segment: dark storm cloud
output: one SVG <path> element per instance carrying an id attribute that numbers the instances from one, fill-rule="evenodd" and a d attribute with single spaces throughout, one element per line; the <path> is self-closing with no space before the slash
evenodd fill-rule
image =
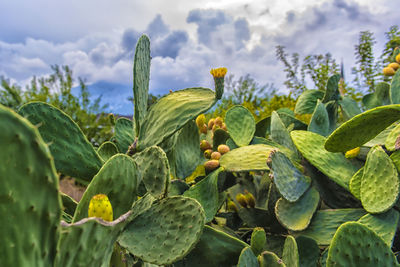
<path id="1" fill-rule="evenodd" d="M 181 48 L 187 43 L 188 39 L 188 34 L 184 31 L 173 31 L 164 38 L 155 40 L 155 42 L 152 49 L 152 56 L 156 56 L 167 57 L 176 58 Z"/>
<path id="2" fill-rule="evenodd" d="M 227 16 L 223 11 L 210 9 L 204 10 L 197 9 L 190 11 L 186 21 L 189 23 L 194 23 L 198 26 L 197 30 L 198 38 L 199 42 L 208 45 L 210 42 L 211 37 L 211 33 L 217 31 L 217 27 L 221 25 L 225 24 L 229 22 L 229 18 Z"/>

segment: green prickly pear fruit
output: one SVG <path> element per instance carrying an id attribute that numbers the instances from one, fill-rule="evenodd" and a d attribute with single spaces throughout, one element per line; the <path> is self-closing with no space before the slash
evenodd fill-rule
<path id="1" fill-rule="evenodd" d="M 110 202 L 106 194 L 98 194 L 94 196 L 93 196 L 90 201 L 88 211 L 88 217 L 95 217 L 103 219 L 105 221 L 112 221 L 113 219 L 113 210 Z"/>
<path id="2" fill-rule="evenodd" d="M 211 129 L 213 128 L 214 124 L 214 119 L 210 119 L 208 123 L 208 129 L 212 130 Z"/>
<path id="3" fill-rule="evenodd" d="M 206 120 L 205 115 L 203 114 L 199 114 L 201 115 L 197 116 L 196 121 L 196 123 L 199 129 L 201 129 L 201 127 L 205 124 Z"/>
<path id="4" fill-rule="evenodd" d="M 219 160 L 221 158 L 221 154 L 219 152 L 215 151 L 216 152 L 212 152 L 211 155 L 211 159 L 214 160 Z"/>
<path id="5" fill-rule="evenodd" d="M 247 204 L 252 208 L 256 207 L 255 206 L 255 199 L 253 195 L 249 192 L 246 189 L 245 191 L 245 196 Z"/>
<path id="6" fill-rule="evenodd" d="M 219 145 L 217 149 L 220 154 L 222 155 L 230 151 L 230 150 L 229 146 L 222 144 L 220 145 Z"/>
<path id="7" fill-rule="evenodd" d="M 360 147 L 356 147 L 356 148 L 350 150 L 345 153 L 345 157 L 349 159 L 354 158 L 358 156 L 360 152 Z"/>
<path id="8" fill-rule="evenodd" d="M 247 203 L 245 195 L 241 193 L 240 193 L 236 195 L 236 199 L 237 201 L 242 207 L 247 208 Z"/>
<path id="9" fill-rule="evenodd" d="M 217 160 L 210 160 L 206 162 L 205 161 L 205 165 L 204 163 L 205 170 L 209 172 L 214 170 L 218 168 L 219 166 L 219 161 Z"/>
<path id="10" fill-rule="evenodd" d="M 227 205 L 227 210 L 231 212 L 238 212 L 238 209 L 236 205 L 232 200 L 228 200 Z"/>
<path id="11" fill-rule="evenodd" d="M 207 140 L 201 140 L 200 145 L 201 150 L 204 151 L 208 149 L 211 149 L 212 148 L 210 144 Z"/>
<path id="12" fill-rule="evenodd" d="M 199 129 L 201 133 L 206 134 L 207 134 L 207 129 L 208 131 L 207 126 L 206 124 L 202 124 L 204 125 Z"/>
<path id="13" fill-rule="evenodd" d="M 217 117 L 216 119 L 215 117 L 214 124 L 219 125 L 222 129 L 223 121 L 221 117 Z"/>
<path id="14" fill-rule="evenodd" d="M 208 159 L 211 159 L 211 154 L 214 152 L 210 149 L 208 149 L 204 151 L 204 157 Z"/>
<path id="15" fill-rule="evenodd" d="M 255 228 L 254 228 L 251 236 L 251 240 L 250 245 L 251 243 L 251 248 L 255 255 L 256 256 L 260 255 L 263 251 L 264 250 L 264 246 L 266 242 L 266 234 L 263 228 L 261 227 L 257 227 Z"/>

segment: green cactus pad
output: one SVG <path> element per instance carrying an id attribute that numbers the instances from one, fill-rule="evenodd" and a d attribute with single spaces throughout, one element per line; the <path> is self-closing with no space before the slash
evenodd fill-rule
<path id="1" fill-rule="evenodd" d="M 367 227 L 360 223 L 356 222 L 348 222 L 341 225 L 336 232 L 329 249 L 327 261 L 327 267 L 336 266 L 357 267 L 361 266 L 365 267 L 390 266 L 398 266 L 397 260 L 391 250 L 379 236 Z"/>
<path id="2" fill-rule="evenodd" d="M 292 203 L 281 197 L 276 203 L 275 208 L 275 213 L 278 220 L 283 226 L 289 230 L 297 231 L 301 231 L 306 229 L 310 223 L 312 218 L 318 207 L 320 198 L 317 190 L 312 187 L 297 201 Z"/>
<path id="3" fill-rule="evenodd" d="M 269 156 L 269 160 L 271 160 L 271 164 L 270 166 L 273 172 L 273 180 L 277 188 L 280 193 L 286 200 L 290 202 L 294 202 L 298 200 L 309 187 L 311 183 L 311 179 L 300 172 L 282 152 L 273 150 Z"/>
<path id="4" fill-rule="evenodd" d="M 330 130 L 329 128 L 329 133 L 333 132 L 337 127 L 338 111 L 339 106 L 338 105 L 338 101 L 334 100 L 325 103 L 325 107 L 327 111 L 329 118 L 329 124 Z"/>
<path id="5" fill-rule="evenodd" d="M 266 136 L 270 134 L 270 128 L 271 116 L 264 118 L 260 120 L 256 123 L 256 130 L 254 134 L 254 136 L 265 138 Z"/>
<path id="6" fill-rule="evenodd" d="M 103 194 L 107 195 L 113 209 L 114 218 L 117 218 L 128 211 L 133 203 L 136 199 L 137 195 L 138 179 L 138 171 L 134 160 L 129 156 L 122 154 L 117 154 L 109 159 L 104 165 L 96 176 L 95 176 L 83 195 L 82 198 L 77 207 L 74 215 L 73 222 L 76 222 L 84 218 L 88 217 L 88 209 L 91 198 L 95 195 L 99 194 Z"/>
<path id="7" fill-rule="evenodd" d="M 341 76 L 339 75 L 341 74 L 337 74 L 330 76 L 328 79 L 324 97 L 323 96 L 322 102 L 325 103 L 326 103 L 333 100 L 335 101 L 338 100 L 340 95 L 339 90 L 339 86 L 338 84 Z"/>
<path id="8" fill-rule="evenodd" d="M 247 247 L 245 247 L 242 251 L 239 258 L 239 263 L 238 261 L 237 267 L 258 267 L 259 265 L 257 258 L 254 254 L 251 248 Z"/>
<path id="9" fill-rule="evenodd" d="M 363 206 L 369 213 L 381 213 L 387 211 L 396 203 L 399 193 L 399 180 L 398 173 L 394 164 L 390 158 L 380 146 L 375 146 L 369 151 L 364 168 L 361 184 L 360 194 L 361 198 L 360 199 Z"/>
<path id="10" fill-rule="evenodd" d="M 338 227 L 342 224 L 349 221 L 355 221 L 359 219 L 366 214 L 366 211 L 362 209 L 336 209 L 334 210 L 323 210 L 317 211 L 312 220 L 309 226 L 306 230 L 296 233 L 296 237 L 302 235 L 313 239 L 321 246 L 325 246 L 329 245 Z"/>
<path id="11" fill-rule="evenodd" d="M 106 161 L 114 155 L 118 153 L 118 149 L 114 143 L 109 141 L 105 141 L 98 149 L 97 152 L 99 156 L 104 160 L 102 161 Z"/>
<path id="12" fill-rule="evenodd" d="M 143 122 L 147 112 L 148 94 L 149 87 L 150 69 L 150 63 L 151 59 L 150 52 L 150 40 L 146 35 L 142 35 L 138 41 L 136 45 L 134 60 L 133 75 L 133 84 L 135 124 L 136 124 L 136 136 L 138 136 L 140 128 Z M 134 128 L 131 129 L 134 130 Z"/>
<path id="13" fill-rule="evenodd" d="M 19 266 L 26 267 L 34 265 L 41 267 L 51 266 L 55 257 L 59 232 L 59 223 L 61 216 L 61 201 L 58 191 L 58 179 L 50 151 L 37 130 L 30 122 L 4 106 L 0 105 L 0 159 L 1 163 L 0 172 L 0 234 L 1 238 L 0 247 L 0 261 L 2 266 Z"/>
<path id="14" fill-rule="evenodd" d="M 359 219 L 358 222 L 366 226 L 372 230 L 383 239 L 388 246 L 391 247 L 396 233 L 397 227 L 399 220 L 399 212 L 393 209 L 391 209 L 385 213 L 379 214 L 367 214 Z"/>
<path id="15" fill-rule="evenodd" d="M 95 218 L 86 218 L 73 224 L 61 223 L 62 228 L 57 257 L 54 266 L 59 267 L 108 267 L 113 250 L 114 244 L 119 234 L 127 224 L 134 216 L 133 211 L 129 211 L 112 222 L 106 222 L 101 219 Z"/>
<path id="16" fill-rule="evenodd" d="M 156 146 L 151 147 L 147 148 L 141 152 L 134 155 L 134 159 L 138 167 L 140 173 L 141 179 L 146 187 L 147 191 L 155 197 L 159 197 L 167 192 L 170 179 L 170 171 L 168 159 L 164 151 L 160 148 Z"/>
<path id="17" fill-rule="evenodd" d="M 396 150 L 395 146 L 396 140 L 400 134 L 400 124 L 397 124 L 390 132 L 385 141 L 385 145 L 386 149 L 390 151 L 394 151 Z"/>
<path id="18" fill-rule="evenodd" d="M 152 207 L 134 219 L 125 229 L 121 234 L 118 240 L 119 244 L 124 247 L 131 253 L 147 262 L 160 265 L 165 265 L 170 264 L 184 257 L 187 253 L 191 251 L 200 238 L 204 226 L 205 218 L 204 212 L 200 204 L 194 199 L 179 196 L 165 198 L 153 204 Z"/>
<path id="19" fill-rule="evenodd" d="M 369 109 L 384 105 L 387 105 L 391 103 L 390 98 L 390 86 L 389 84 L 385 82 L 381 82 L 376 85 L 374 93 L 364 95 L 363 99 L 362 97 L 362 102 L 364 106 L 368 109 Z"/>
<path id="20" fill-rule="evenodd" d="M 226 144 L 226 142 L 230 137 L 229 133 L 222 129 L 216 129 L 213 136 L 213 143 L 212 141 L 213 147 L 213 151 L 217 151 L 219 145 L 224 144 Z"/>
<path id="21" fill-rule="evenodd" d="M 159 144 L 184 126 L 189 121 L 195 118 L 200 114 L 205 112 L 214 105 L 216 101 L 214 91 L 206 88 L 190 88 L 171 93 L 159 99 L 149 110 L 141 126 L 138 138 L 138 147 L 140 151 L 150 146 Z"/>
<path id="22" fill-rule="evenodd" d="M 73 216 L 75 212 L 76 208 L 78 204 L 74 199 L 67 195 L 63 193 L 60 193 L 62 202 L 63 211 L 69 215 Z"/>
<path id="23" fill-rule="evenodd" d="M 299 97 L 296 103 L 295 110 L 293 111 L 297 114 L 312 114 L 314 110 L 318 100 L 321 100 L 324 96 L 325 92 L 324 91 L 316 90 L 305 90 Z"/>
<path id="24" fill-rule="evenodd" d="M 187 190 L 191 187 L 184 181 L 179 179 L 173 179 L 172 181 L 171 179 L 168 189 L 168 196 L 172 196 L 181 195 Z"/>
<path id="25" fill-rule="evenodd" d="M 189 121 L 180 131 L 176 141 L 175 150 L 176 174 L 179 178 L 183 179 L 190 175 L 195 170 L 197 166 L 203 162 L 204 157 L 202 155 L 199 145 L 200 141 L 198 129 L 194 121 Z"/>
<path id="26" fill-rule="evenodd" d="M 286 267 L 285 263 L 274 253 L 269 251 L 264 251 L 258 258 L 260 266 L 261 267 Z"/>
<path id="27" fill-rule="evenodd" d="M 329 247 L 327 247 L 321 254 L 320 258 L 319 259 L 319 266 L 324 267 L 326 267 L 327 263 L 327 259 L 329 250 Z"/>
<path id="28" fill-rule="evenodd" d="M 361 199 L 361 193 L 360 195 L 362 177 L 364 172 L 364 167 L 362 167 L 354 174 L 350 181 L 349 186 L 350 191 L 357 199 Z"/>
<path id="29" fill-rule="evenodd" d="M 314 111 L 312 115 L 310 123 L 307 130 L 318 134 L 323 136 L 327 136 L 329 133 L 329 129 L 330 125 L 329 118 L 328 114 L 324 105 L 321 101 L 318 100 Z"/>
<path id="30" fill-rule="evenodd" d="M 319 258 L 320 254 L 320 250 L 318 245 L 314 239 L 306 237 L 307 236 L 300 236 L 296 238 L 297 248 L 298 246 L 299 260 L 299 266 L 303 267 L 317 267 L 318 265 Z"/>
<path id="31" fill-rule="evenodd" d="M 60 110 L 48 104 L 41 102 L 32 102 L 22 106 L 19 111 L 20 114 L 28 119 L 33 125 L 37 125 L 39 131 L 45 142 L 49 144 L 49 147 L 54 160 L 57 171 L 70 176 L 89 182 L 99 170 L 103 163 L 101 159 L 76 123 L 66 114 Z"/>
<path id="32" fill-rule="evenodd" d="M 266 243 L 266 234 L 264 229 L 260 227 L 256 227 L 255 229 L 254 227 L 251 237 L 250 245 L 251 243 L 251 248 L 255 255 L 258 256 L 264 249 L 264 247 Z"/>
<path id="33" fill-rule="evenodd" d="M 363 144 L 372 139 L 389 126 L 396 121 L 400 119 L 400 105 L 387 105 L 368 110 L 360 114 L 345 122 L 330 135 L 326 141 L 325 147 L 328 151 L 335 152 L 345 152 L 356 147 L 362 146 Z"/>
<path id="34" fill-rule="evenodd" d="M 174 266 L 179 267 L 199 267 L 208 266 L 212 267 L 223 266 L 233 266 L 237 264 L 241 251 L 246 247 L 250 247 L 246 243 L 221 231 L 215 229 L 205 224 L 203 233 L 200 240 L 192 251 L 184 258 L 180 262 L 174 263 Z"/>
<path id="35" fill-rule="evenodd" d="M 262 144 L 274 147 L 278 149 L 291 159 L 292 162 L 295 162 L 299 160 L 299 159 L 296 153 L 288 148 L 270 140 L 265 138 L 255 136 L 252 141 L 251 144 L 251 145 Z"/>
<path id="36" fill-rule="evenodd" d="M 340 107 L 342 111 L 343 117 L 346 119 L 344 120 L 348 120 L 357 115 L 361 113 L 361 111 L 356 101 L 354 100 L 350 97 L 344 96 L 339 102 Z"/>
<path id="37" fill-rule="evenodd" d="M 286 239 L 284 244 L 282 258 L 283 262 L 288 266 L 297 267 L 299 266 L 299 256 L 298 249 L 296 241 L 294 237 L 289 235 Z"/>
<path id="38" fill-rule="evenodd" d="M 251 141 L 255 132 L 256 128 L 255 120 L 253 116 L 250 111 L 246 108 L 242 106 L 234 106 L 226 112 L 225 119 L 226 126 L 228 130 L 230 136 L 237 146 L 238 145 L 240 147 L 248 145 Z"/>
<path id="39" fill-rule="evenodd" d="M 116 120 L 114 131 L 115 129 L 115 141 L 120 153 L 126 153 L 129 147 L 134 141 L 135 138 L 134 129 L 135 128 L 134 123 L 130 120 L 126 118 L 120 118 Z"/>
<path id="40" fill-rule="evenodd" d="M 345 158 L 343 154 L 329 152 L 324 149 L 325 138 L 315 133 L 304 131 L 292 131 L 291 136 L 296 146 L 302 155 L 313 165 L 319 170 L 339 185 L 348 190 L 349 182 L 351 178 L 357 170 L 357 168 L 351 164 L 351 162 Z"/>
<path id="41" fill-rule="evenodd" d="M 290 149 L 294 151 L 296 151 L 296 149 L 295 145 L 294 145 L 289 133 L 286 128 L 279 116 L 277 112 L 273 111 L 271 117 L 271 129 L 270 127 L 272 141 L 273 141 Z"/>
<path id="42" fill-rule="evenodd" d="M 396 72 L 392 79 L 390 87 L 390 97 L 391 103 L 396 104 L 400 104 L 400 76 L 399 72 L 396 71 Z"/>
<path id="43" fill-rule="evenodd" d="M 277 114 L 278 113 L 281 120 L 287 129 L 288 128 L 292 125 L 293 129 L 296 130 L 307 130 L 307 124 L 306 124 L 303 122 L 294 117 L 295 116 L 288 113 L 282 112 L 279 110 L 277 110 Z"/>
<path id="44" fill-rule="evenodd" d="M 390 158 L 395 166 L 399 174 L 400 172 L 400 150 L 398 151 L 396 151 L 390 155 Z"/>
<path id="45" fill-rule="evenodd" d="M 205 212 L 206 222 L 210 222 L 214 217 L 219 207 L 218 185 L 217 187 L 219 173 L 223 170 L 220 168 L 210 173 L 210 174 L 188 190 L 182 195 L 193 198 L 197 200 L 202 206 Z"/>
<path id="46" fill-rule="evenodd" d="M 220 159 L 220 166 L 224 168 L 228 172 L 255 171 L 260 170 L 270 170 L 266 164 L 270 151 L 277 148 L 266 145 L 260 144 L 258 145 L 253 145 L 241 147 L 230 151 L 222 156 Z"/>

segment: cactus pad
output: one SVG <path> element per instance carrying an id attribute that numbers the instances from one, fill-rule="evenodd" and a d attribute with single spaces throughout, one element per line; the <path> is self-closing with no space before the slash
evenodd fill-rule
<path id="1" fill-rule="evenodd" d="M 274 253 L 269 251 L 264 251 L 258 258 L 260 266 L 261 267 L 286 267 L 285 263 Z"/>
<path id="2" fill-rule="evenodd" d="M 126 153 L 129 147 L 134 141 L 135 137 L 134 130 L 134 124 L 131 120 L 122 117 L 116 120 L 115 126 L 114 131 L 115 129 L 115 141 L 120 153 Z"/>
<path id="3" fill-rule="evenodd" d="M 143 151 L 134 155 L 134 159 L 138 167 L 140 172 L 141 178 L 148 192 L 155 197 L 159 197 L 167 192 L 170 179 L 170 175 L 168 159 L 164 151 L 160 148 L 156 146 L 151 146 Z"/>
<path id="4" fill-rule="evenodd" d="M 399 212 L 393 209 L 391 209 L 385 213 L 379 214 L 367 214 L 359 219 L 358 222 L 366 226 L 372 230 L 383 239 L 388 246 L 391 247 L 396 233 L 397 227 L 399 220 Z"/>
<path id="5" fill-rule="evenodd" d="M 205 112 L 214 105 L 216 101 L 214 91 L 206 88 L 190 88 L 171 93 L 159 99 L 149 110 L 141 126 L 138 138 L 138 147 L 140 151 L 150 146 L 159 144 L 179 130 L 189 121 L 195 118 L 200 114 Z"/>
<path id="6" fill-rule="evenodd" d="M 152 207 L 134 219 L 125 229 L 121 234 L 119 238 L 119 243 L 131 253 L 147 262 L 159 265 L 165 265 L 170 264 L 184 257 L 195 245 L 198 241 L 203 230 L 205 219 L 204 212 L 200 204 L 194 199 L 178 196 L 165 198 L 152 205 Z"/>
<path id="7" fill-rule="evenodd" d="M 303 235 L 311 238 L 315 240 L 319 244 L 317 245 L 325 246 L 329 245 L 338 227 L 342 224 L 349 221 L 354 221 L 359 219 L 366 214 L 366 211 L 362 209 L 336 209 L 334 210 L 323 210 L 317 211 L 312 220 L 309 226 L 306 230 L 299 232 L 295 235 Z"/>
<path id="8" fill-rule="evenodd" d="M 400 73 L 396 71 L 396 72 L 392 79 L 390 87 L 390 97 L 391 103 L 396 104 L 400 104 Z"/>
<path id="9" fill-rule="evenodd" d="M 394 164 L 390 158 L 380 146 L 375 146 L 369 151 L 364 168 L 361 184 L 360 194 L 361 198 L 360 199 L 363 206 L 369 213 L 381 213 L 390 209 L 397 201 L 399 193 L 399 182 L 398 173 Z"/>
<path id="10" fill-rule="evenodd" d="M 66 114 L 60 110 L 48 104 L 41 102 L 32 102 L 22 106 L 19 111 L 20 114 L 28 119 L 33 125 L 37 125 L 39 131 L 45 142 L 49 144 L 49 147 L 54 160 L 57 171 L 70 176 L 89 182 L 99 170 L 103 163 L 101 159 L 76 123 Z"/>
<path id="11" fill-rule="evenodd" d="M 292 131 L 291 135 L 294 142 L 301 154 L 313 165 L 319 170 L 339 185 L 348 190 L 349 182 L 351 178 L 357 170 L 357 168 L 351 164 L 351 162 L 342 154 L 329 152 L 324 149 L 325 138 L 315 133 L 304 131 Z"/>
<path id="12" fill-rule="evenodd" d="M 294 202 L 298 200 L 309 187 L 311 183 L 311 179 L 300 172 L 282 152 L 273 150 L 268 157 L 271 162 L 270 167 L 272 169 L 274 182 L 277 188 L 280 193 L 286 200 L 290 202 Z"/>
<path id="13" fill-rule="evenodd" d="M 334 100 L 334 101 L 339 100 L 340 93 L 339 92 L 339 86 L 338 84 L 341 76 L 340 74 L 337 74 L 330 76 L 328 79 L 324 97 L 323 96 L 322 102 L 325 103 Z"/>
<path id="14" fill-rule="evenodd" d="M 305 90 L 299 97 L 296 103 L 295 110 L 294 110 L 296 114 L 312 114 L 314 110 L 318 100 L 322 99 L 324 96 L 324 91 L 318 90 Z"/>
<path id="15" fill-rule="evenodd" d="M 51 266 L 55 257 L 57 246 L 57 240 L 59 236 L 59 223 L 61 216 L 61 201 L 58 191 L 58 180 L 51 154 L 36 128 L 25 119 L 9 109 L 0 105 L 0 159 L 2 163 L 0 169 L 0 223 L 0 234 L 1 238 L 0 247 L 0 261 L 2 266 L 37 266 L 42 267 Z"/>
<path id="16" fill-rule="evenodd" d="M 106 161 L 114 155 L 118 153 L 118 149 L 113 142 L 107 141 L 101 145 L 97 151 L 98 155 L 104 160 L 102 161 Z"/>
<path id="17" fill-rule="evenodd" d="M 237 267 L 258 267 L 259 265 L 257 258 L 249 247 L 245 247 L 242 251 L 239 258 L 239 263 L 238 261 Z"/>
<path id="18" fill-rule="evenodd" d="M 240 147 L 248 145 L 252 139 L 256 129 L 255 119 L 251 113 L 248 109 L 242 106 L 234 106 L 227 111 L 225 117 L 225 122 L 230 136 L 235 143 Z"/>
<path id="19" fill-rule="evenodd" d="M 299 258 L 298 249 L 296 241 L 294 237 L 290 235 L 288 235 L 285 241 L 283 249 L 282 258 L 283 262 L 288 266 L 297 267 L 299 266 Z"/>
<path id="20" fill-rule="evenodd" d="M 343 96 L 341 100 L 340 99 L 339 104 L 341 108 L 343 116 L 345 119 L 346 120 L 350 119 L 355 116 L 361 113 L 361 111 L 359 107 L 357 102 L 350 97 L 346 96 Z"/>
<path id="21" fill-rule="evenodd" d="M 141 126 L 146 115 L 147 110 L 148 98 L 149 83 L 150 73 L 150 63 L 151 59 L 150 52 L 150 40 L 146 35 L 142 35 L 138 41 L 136 45 L 134 60 L 133 75 L 133 87 L 135 116 L 136 130 L 136 137 L 138 134 Z M 134 130 L 134 128 L 131 129 Z"/>
<path id="22" fill-rule="evenodd" d="M 290 149 L 294 151 L 296 151 L 296 149 L 295 145 L 294 145 L 289 133 L 279 116 L 277 112 L 273 111 L 271 117 L 271 127 L 270 125 L 271 137 L 272 141 L 273 141 Z"/>
<path id="23" fill-rule="evenodd" d="M 318 245 L 314 239 L 306 237 L 307 236 L 300 236 L 296 238 L 297 248 L 298 246 L 299 260 L 299 266 L 316 267 L 318 266 L 318 263 L 320 254 L 320 250 L 318 246 Z"/>
<path id="24" fill-rule="evenodd" d="M 297 231 L 301 231 L 306 229 L 310 223 L 313 216 L 318 207 L 320 198 L 317 190 L 312 187 L 297 201 L 292 203 L 283 198 L 281 198 L 276 202 L 275 211 L 276 216 L 279 222 L 286 228 L 290 230 Z"/>
<path id="25" fill-rule="evenodd" d="M 138 183 L 138 173 L 136 165 L 132 158 L 123 154 L 117 154 L 108 160 L 104 165 L 96 176 L 95 176 L 83 195 L 81 201 L 79 202 L 74 215 L 73 222 L 76 222 L 84 218 L 88 217 L 88 210 L 90 201 L 93 196 L 99 194 L 103 194 L 107 195 L 113 208 L 114 218 L 117 218 L 129 210 L 133 202 L 136 200 Z"/>
<path id="26" fill-rule="evenodd" d="M 274 149 L 274 147 L 261 144 L 255 145 L 245 146 L 232 150 L 225 154 L 220 158 L 220 166 L 224 168 L 227 172 L 234 172 L 264 170 L 269 170 L 269 169 L 266 163 L 270 152 Z"/>
<path id="27" fill-rule="evenodd" d="M 328 151 L 335 152 L 345 152 L 356 147 L 362 146 L 363 144 L 372 139 L 389 126 L 396 121 L 400 119 L 400 105 L 387 105 L 371 109 L 353 117 L 353 118 L 347 121 L 340 126 L 326 139 L 325 147 Z"/>
<path id="28" fill-rule="evenodd" d="M 321 101 L 318 100 L 317 104 L 313 113 L 307 130 L 318 134 L 323 136 L 327 136 L 329 133 L 329 129 L 330 125 L 329 118 L 327 111 L 324 105 Z"/>
<path id="29" fill-rule="evenodd" d="M 361 183 L 364 171 L 364 167 L 362 167 L 354 174 L 350 181 L 349 186 L 350 191 L 357 199 L 361 199 L 361 195 L 360 193 L 361 187 Z"/>
<path id="30" fill-rule="evenodd" d="M 365 267 L 388 266 L 398 266 L 397 260 L 391 250 L 380 237 L 367 227 L 360 223 L 356 222 L 347 222 L 340 226 L 334 236 L 328 252 L 327 267 L 336 266 L 356 267 L 361 266 Z"/>
<path id="31" fill-rule="evenodd" d="M 397 124 L 391 131 L 387 137 L 385 141 L 385 145 L 386 149 L 390 151 L 394 151 L 397 150 L 396 147 L 396 141 L 398 137 L 400 134 L 400 124 Z"/>

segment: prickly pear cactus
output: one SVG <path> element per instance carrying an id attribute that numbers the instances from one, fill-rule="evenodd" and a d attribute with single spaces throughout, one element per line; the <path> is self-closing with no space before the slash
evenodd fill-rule
<path id="1" fill-rule="evenodd" d="M 9 109 L 0 105 L 0 159 L 2 163 L 0 169 L 0 234 L 1 238 L 0 247 L 0 261 L 2 266 L 42 266 L 52 266 L 56 254 L 57 242 L 60 232 L 59 222 L 61 218 L 61 201 L 58 191 L 58 179 L 51 154 L 36 128 L 30 122 Z"/>
<path id="2" fill-rule="evenodd" d="M 134 141 L 135 137 L 134 130 L 135 123 L 130 120 L 126 118 L 120 118 L 116 120 L 116 121 L 114 129 L 115 131 L 115 142 L 117 146 L 120 153 L 126 153 L 129 147 Z"/>
<path id="3" fill-rule="evenodd" d="M 238 145 L 240 147 L 248 145 L 252 139 L 256 129 L 255 119 L 248 109 L 242 106 L 234 106 L 227 111 L 225 117 L 226 126 L 230 135 L 230 136 L 237 146 Z"/>

